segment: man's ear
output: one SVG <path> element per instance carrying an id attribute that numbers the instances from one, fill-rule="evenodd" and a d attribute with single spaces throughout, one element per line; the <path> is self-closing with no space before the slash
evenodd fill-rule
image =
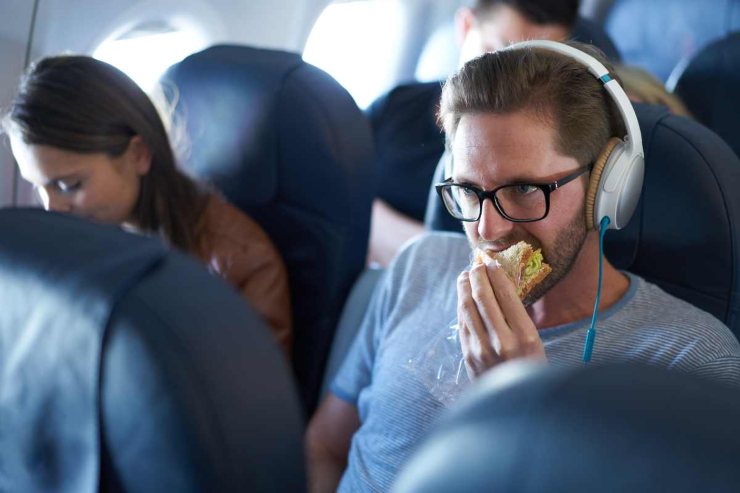
<path id="1" fill-rule="evenodd" d="M 468 7 L 460 7 L 455 14 L 455 22 L 456 40 L 459 47 L 462 47 L 471 30 L 476 26 L 476 19 L 473 11 Z"/>
<path id="2" fill-rule="evenodd" d="M 150 147 L 146 144 L 141 136 L 135 135 L 130 141 L 127 150 L 126 149 L 127 158 L 133 166 L 137 174 L 141 176 L 147 175 L 151 167 L 152 159 L 152 153 Z"/>

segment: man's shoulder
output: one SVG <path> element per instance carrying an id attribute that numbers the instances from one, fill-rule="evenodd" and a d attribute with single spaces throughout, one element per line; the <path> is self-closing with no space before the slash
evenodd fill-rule
<path id="1" fill-rule="evenodd" d="M 461 264 L 465 265 L 469 262 L 471 249 L 467 239 L 464 234 L 451 232 L 439 232 L 435 231 L 422 234 L 405 244 L 398 255 L 397 262 L 402 264 L 417 263 L 430 263 L 437 264 L 448 263 Z"/>
<path id="2" fill-rule="evenodd" d="M 668 292 L 656 284 L 630 273 L 630 277 L 638 283 L 636 296 L 634 302 L 636 306 L 645 311 L 651 311 L 658 318 L 663 317 L 673 323 L 683 321 L 688 324 L 699 322 L 704 325 L 721 326 L 726 327 L 724 323 L 713 315 L 691 303 Z"/>
<path id="3" fill-rule="evenodd" d="M 375 100 L 367 110 L 367 114 L 372 122 L 387 121 L 389 115 L 395 118 L 409 115 L 417 118 L 421 115 L 432 112 L 436 114 L 442 90 L 442 81 L 437 82 L 416 82 L 404 84 L 395 87 Z"/>
<path id="4" fill-rule="evenodd" d="M 465 235 L 458 233 L 436 232 L 429 232 L 418 236 L 404 245 L 389 267 L 387 273 L 392 283 L 409 286 L 418 284 L 427 285 L 435 285 L 446 280 L 453 279 L 469 265 L 470 255 L 470 248 Z"/>
<path id="5" fill-rule="evenodd" d="M 632 276 L 639 283 L 636 295 L 630 304 L 630 313 L 634 316 L 642 318 L 643 325 L 648 329 L 653 328 L 665 337 L 671 337 L 679 341 L 687 347 L 696 347 L 703 346 L 707 351 L 698 351 L 697 354 L 703 354 L 710 358 L 720 357 L 724 355 L 730 355 L 734 357 L 740 357 L 740 345 L 735 336 L 725 324 L 715 316 L 700 308 L 667 292 L 657 285 L 636 276 Z"/>
<path id="6" fill-rule="evenodd" d="M 435 81 L 433 82 L 414 82 L 398 85 L 380 97 L 375 101 L 384 103 L 384 105 L 395 105 L 402 106 L 410 104 L 414 104 L 423 105 L 430 102 L 438 101 L 441 96 L 443 81 Z"/>

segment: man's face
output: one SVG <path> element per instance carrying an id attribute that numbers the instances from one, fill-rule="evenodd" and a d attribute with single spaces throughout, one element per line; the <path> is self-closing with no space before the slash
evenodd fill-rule
<path id="1" fill-rule="evenodd" d="M 467 184 L 485 190 L 490 190 L 504 184 L 519 183 L 547 183 L 555 181 L 575 171 L 581 166 L 574 158 L 560 154 L 555 148 L 555 131 L 549 123 L 526 110 L 502 115 L 487 113 L 466 115 L 462 117 L 453 141 L 454 170 L 453 182 Z M 475 222 L 464 222 L 464 229 L 472 248 L 481 248 L 492 253 L 498 252 L 520 241 L 526 241 L 536 248 L 541 248 L 545 259 L 552 267 L 552 273 L 532 291 L 525 301 L 526 306 L 538 299 L 569 272 L 579 253 L 587 235 L 584 216 L 585 194 L 588 174 L 550 193 L 550 207 L 548 215 L 542 220 L 529 223 L 514 223 L 503 218 L 489 199 L 484 202 L 480 219 Z"/>
<path id="2" fill-rule="evenodd" d="M 483 13 L 476 17 L 463 42 L 461 53 L 461 62 L 464 63 L 485 53 L 496 51 L 514 42 L 537 39 L 560 41 L 567 39 L 570 31 L 565 26 L 557 24 L 537 24 L 530 21 L 515 9 L 507 5 L 498 5 L 489 12 Z"/>

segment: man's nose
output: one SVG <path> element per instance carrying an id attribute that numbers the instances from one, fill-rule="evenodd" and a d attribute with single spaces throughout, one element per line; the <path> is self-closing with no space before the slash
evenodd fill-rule
<path id="1" fill-rule="evenodd" d="M 504 218 L 497 210 L 492 200 L 488 199 L 483 201 L 481 215 L 478 224 L 478 232 L 480 239 L 488 241 L 494 241 L 499 238 L 506 236 L 514 228 L 514 223 Z"/>

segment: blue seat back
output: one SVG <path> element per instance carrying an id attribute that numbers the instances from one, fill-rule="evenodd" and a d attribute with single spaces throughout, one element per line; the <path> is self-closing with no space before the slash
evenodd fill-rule
<path id="1" fill-rule="evenodd" d="M 509 367 L 490 372 L 453 411 L 444 417 L 400 474 L 392 493 L 423 493 L 501 491 L 521 493 L 547 491 L 563 492 L 584 491 L 625 492 L 662 490 L 676 492 L 711 491 L 737 491 L 740 487 L 740 471 L 737 467 L 737 458 L 740 454 L 740 394 L 734 389 L 677 372 L 648 367 L 613 366 L 559 370 L 544 365 L 538 368 Z"/>
<path id="2" fill-rule="evenodd" d="M 617 63 L 621 61 L 621 56 L 618 49 L 608 34 L 601 25 L 592 20 L 580 16 L 573 27 L 571 37 L 573 40 L 594 45 L 601 50 L 612 63 Z"/>
<path id="3" fill-rule="evenodd" d="M 732 147 L 736 154 L 740 155 L 740 94 L 738 90 L 740 86 L 740 32 L 736 32 L 709 45 L 696 55 L 678 78 L 675 90 L 676 94 L 683 100 L 694 117 L 717 133 Z"/>
<path id="4" fill-rule="evenodd" d="M 369 126 L 347 91 L 323 71 L 304 62 L 298 54 L 222 44 L 192 55 L 170 68 L 164 79 L 166 85 L 173 85 L 178 99 L 178 114 L 185 119 L 191 151 L 184 165 L 194 175 L 212 183 L 232 202 L 256 220 L 275 243 L 287 266 L 292 296 L 294 331 L 293 364 L 307 414 L 314 408 L 320 388 L 322 374 L 341 308 L 354 280 L 364 268 L 368 241 L 370 210 L 374 189 L 371 170 L 373 147 Z"/>
<path id="5" fill-rule="evenodd" d="M 186 255 L 166 250 L 158 240 L 126 233 L 115 227 L 92 224 L 76 218 L 35 210 L 6 210 L 0 211 L 0 410 L 0 490 L 73 492 L 116 491 L 305 491 L 302 439 L 303 429 L 300 404 L 288 366 L 266 326 L 233 289 Z"/>
<path id="6" fill-rule="evenodd" d="M 615 0 L 609 9 L 605 22 L 605 28 L 621 54 L 624 63 L 643 67 L 664 81 L 668 80 L 675 67 L 681 62 L 690 58 L 708 44 L 732 31 L 740 29 L 740 0 Z"/>

